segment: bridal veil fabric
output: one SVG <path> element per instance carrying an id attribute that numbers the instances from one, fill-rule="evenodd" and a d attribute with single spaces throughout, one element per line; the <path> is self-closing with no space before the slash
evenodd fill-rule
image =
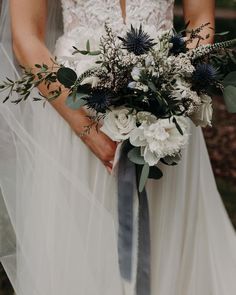
<path id="1" fill-rule="evenodd" d="M 23 104 L 15 105 L 9 102 L 0 105 L 0 186 L 2 192 L 0 218 L 0 257 L 17 295 L 111 295 L 134 295 L 136 259 L 137 232 L 134 238 L 133 276 L 132 283 L 128 285 L 122 281 L 119 271 L 117 247 L 117 190 L 116 177 L 108 174 L 102 165 L 49 104 L 44 107 L 40 104 L 29 100 Z M 183 160 L 177 167 L 161 167 L 164 174 L 163 180 L 149 182 L 147 188 L 150 209 L 151 247 L 152 295 L 236 295 L 236 236 L 217 191 L 201 129 L 192 127 L 190 143 L 184 151 Z M 53 51 L 56 42 L 56 54 L 64 58 L 65 62 L 70 62 L 68 54 L 74 41 L 91 39 L 97 41 L 94 31 L 81 8 L 89 5 L 90 13 L 95 13 L 96 9 L 107 1 L 83 0 L 79 1 L 63 0 L 64 34 L 60 30 L 62 22 L 60 1 L 49 0 L 48 46 Z M 2 81 L 6 76 L 15 79 L 20 73 L 12 51 L 8 6 L 9 0 L 4 0 L 1 18 L 0 37 L 0 76 Z M 167 15 L 173 2 L 169 0 L 160 0 L 161 5 L 164 10 L 161 21 L 169 26 L 170 20 Z M 81 13 L 82 28 L 74 24 L 74 34 L 71 27 L 66 26 L 76 13 L 70 5 L 72 1 L 75 9 Z M 106 18 L 106 13 L 97 25 L 99 31 Z M 155 6 L 156 1 L 147 0 L 145 5 Z M 133 221 L 137 230 L 137 209 Z M 79 70 L 84 70 L 89 63 L 80 65 Z M 133 0 L 129 0 L 127 8 L 131 10 Z M 149 22 L 145 28 L 152 27 Z M 137 208 L 137 197 L 134 202 Z M 116 6 L 119 1 L 114 0 Z"/>

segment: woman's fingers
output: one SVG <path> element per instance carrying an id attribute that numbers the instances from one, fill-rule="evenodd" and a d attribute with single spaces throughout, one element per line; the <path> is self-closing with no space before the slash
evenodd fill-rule
<path id="1" fill-rule="evenodd" d="M 91 151 L 95 154 L 97 158 L 99 158 L 104 165 L 108 171 L 110 173 L 111 173 L 116 150 L 117 146 L 117 142 L 115 142 L 104 133 L 98 128 L 95 127 L 97 126 L 93 126 L 90 130 L 90 132 L 81 137 L 83 141 Z M 80 134 L 83 129 L 83 126 L 87 126 L 87 125 L 91 124 L 91 120 L 87 118 L 84 114 L 80 114 L 80 120 L 77 119 L 76 124 L 71 125 L 72 129 L 78 134 Z"/>
<path id="2" fill-rule="evenodd" d="M 112 172 L 112 167 L 108 166 L 105 165 L 106 168 L 109 174 L 113 173 Z"/>

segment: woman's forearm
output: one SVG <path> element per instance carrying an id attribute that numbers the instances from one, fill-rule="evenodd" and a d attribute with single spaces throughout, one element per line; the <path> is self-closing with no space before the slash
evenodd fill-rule
<path id="1" fill-rule="evenodd" d="M 16 35 L 13 40 L 13 45 L 15 54 L 20 64 L 26 67 L 33 68 L 35 64 L 47 64 L 51 69 L 54 66 L 52 62 L 53 57 L 43 42 L 36 36 L 30 36 L 26 41 L 18 40 Z M 88 125 L 89 121 L 84 110 L 73 110 L 66 106 L 65 101 L 68 95 L 68 90 L 63 88 L 61 96 L 50 102 L 53 106 L 59 113 L 78 133 L 83 131 L 83 127 Z M 38 87 L 43 96 L 49 96 L 49 91 L 46 86 L 47 85 L 42 84 Z M 62 85 L 58 82 L 56 82 L 51 85 L 50 90 L 57 89 Z"/>
<path id="2" fill-rule="evenodd" d="M 88 134 L 81 137 L 84 142 L 97 157 L 102 161 L 109 171 L 111 171 L 112 165 L 109 161 L 113 160 L 116 148 L 116 144 L 109 138 L 94 126 L 93 126 Z M 44 43 L 36 39 L 30 42 L 21 42 L 18 46 L 14 45 L 16 55 L 18 59 L 21 64 L 27 67 L 33 67 L 36 63 L 40 64 L 44 63 L 48 65 L 49 67 L 52 66 L 51 55 Z M 85 127 L 91 124 L 91 120 L 87 117 L 87 113 L 82 109 L 77 110 L 73 110 L 66 106 L 65 101 L 68 95 L 68 91 L 66 91 L 59 97 L 51 102 L 54 107 L 59 113 L 69 124 L 76 134 L 79 134 L 83 132 Z M 50 93 L 45 85 L 40 85 L 39 89 L 43 95 L 47 96 Z M 52 86 L 57 88 L 61 85 L 57 82 Z"/>
<path id="3" fill-rule="evenodd" d="M 209 23 L 209 25 L 204 28 L 200 33 L 200 35 L 206 40 L 202 40 L 201 39 L 200 44 L 205 44 L 212 43 L 214 39 L 215 17 L 215 0 L 183 0 L 183 6 L 184 18 L 186 23 L 190 22 L 189 23 L 188 29 L 195 29 L 199 27 L 204 24 Z M 191 44 L 192 48 L 193 47 L 197 44 Z M 209 34 L 209 38 L 205 39 L 205 38 Z"/>
<path id="4" fill-rule="evenodd" d="M 47 13 L 47 0 L 39 0 L 35 1 L 31 0 L 9 0 L 10 4 L 13 45 L 14 51 L 19 63 L 28 68 L 33 68 L 35 64 L 47 64 L 49 68 L 53 66 L 52 57 L 44 42 L 45 38 Z M 110 171 L 112 167 L 112 163 L 110 161 L 114 159 L 116 147 L 116 143 L 114 142 L 100 130 L 93 126 L 88 134 L 84 135 L 82 139 L 91 151 L 102 161 L 106 168 Z M 84 127 L 91 125 L 91 120 L 87 117 L 87 113 L 83 109 L 73 110 L 66 106 L 65 101 L 68 95 L 68 90 L 62 88 L 62 95 L 50 103 L 69 124 L 74 131 L 78 134 L 84 131 Z M 40 92 L 45 96 L 49 96 L 49 91 L 45 85 L 41 84 L 39 87 Z M 61 86 L 59 82 L 55 82 L 50 88 L 50 91 L 57 89 Z"/>
<path id="5" fill-rule="evenodd" d="M 47 0 L 39 0 L 35 1 L 29 0 L 10 0 L 10 9 L 11 17 L 12 35 L 14 52 L 19 63 L 28 68 L 34 68 L 35 64 L 47 64 L 49 68 L 54 66 L 52 60 L 53 56 L 47 48 L 45 44 L 46 21 L 47 17 Z M 62 95 L 50 103 L 71 126 L 77 133 L 83 131 L 84 126 L 88 125 L 88 118 L 83 110 L 73 110 L 66 106 L 65 101 L 68 95 L 68 89 L 63 89 Z M 42 83 L 39 87 L 40 92 L 45 96 L 49 96 L 49 91 L 45 85 Z M 61 86 L 58 81 L 51 86 L 50 91 L 57 89 Z"/>

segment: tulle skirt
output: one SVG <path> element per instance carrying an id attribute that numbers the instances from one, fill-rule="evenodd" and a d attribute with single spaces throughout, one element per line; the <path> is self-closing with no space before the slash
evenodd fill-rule
<path id="1" fill-rule="evenodd" d="M 117 242 L 118 231 L 117 212 L 117 186 L 115 173 L 111 176 L 101 163 L 75 134 L 49 103 L 44 108 L 42 103 L 34 102 L 28 101 L 17 106 L 10 103 L 0 105 L 0 185 L 2 192 L 0 223 L 1 238 L 0 251 L 1 260 L 14 287 L 17 295 L 136 295 L 134 290 L 137 241 L 137 213 L 138 199 L 134 198 L 135 215 L 134 220 L 134 267 L 132 283 L 128 287 L 122 280 L 119 272 Z M 201 129 L 192 126 L 189 145 L 184 149 L 182 162 L 176 167 L 160 166 L 165 176 L 160 180 L 150 180 L 147 185 L 150 213 L 151 241 L 151 295 L 236 295 L 236 236 L 217 190 Z M 2 76 L 12 77 L 14 68 L 9 67 L 6 51 L 1 51 Z M 70 49 L 76 39 L 72 36 L 71 41 L 59 39 L 57 48 L 65 53 L 64 44 Z M 89 33 L 81 32 L 81 42 L 86 41 Z M 88 65 L 88 60 L 83 58 L 85 64 L 80 63 L 80 70 Z"/>
<path id="2" fill-rule="evenodd" d="M 17 122 L 11 111 L 12 106 L 2 106 L 0 114 L 2 124 L 6 124 L 5 132 L 1 131 L 0 152 L 1 161 L 0 176 L 3 196 L 16 236 L 16 251 L 10 250 L 1 260 L 14 286 L 17 295 L 58 295 L 62 294 L 101 295 L 135 295 L 133 288 L 125 289 L 119 273 L 117 246 L 117 199 L 116 176 L 108 174 L 101 162 L 97 159 L 49 104 L 45 108 L 39 103 L 27 103 L 21 106 L 21 114 L 31 114 L 32 124 L 25 124 L 23 115 L 21 119 L 25 130 Z M 201 129 L 192 127 L 190 144 L 184 149 L 182 162 L 176 167 L 161 166 L 165 176 L 160 181 L 150 180 L 147 186 L 150 210 L 152 295 L 236 295 L 236 237 L 216 188 L 208 156 Z M 133 203 L 137 209 L 137 197 Z M 137 228 L 137 217 L 134 223 Z"/>

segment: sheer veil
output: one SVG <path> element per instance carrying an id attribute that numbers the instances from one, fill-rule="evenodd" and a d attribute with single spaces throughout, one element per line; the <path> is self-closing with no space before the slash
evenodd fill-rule
<path id="1" fill-rule="evenodd" d="M 31 122 L 28 117 L 24 115 L 29 106 L 15 106 L 10 103 L 2 104 L 1 98 L 0 113 L 0 187 L 2 191 L 0 195 L 0 253 L 1 261 L 5 268 L 14 286 L 16 279 L 16 244 L 17 226 L 16 222 L 17 216 L 16 204 L 17 190 L 17 173 L 16 169 L 18 159 L 17 155 L 20 145 L 15 142 L 21 138 L 27 146 L 27 136 L 30 136 L 26 129 L 30 127 Z M 12 47 L 11 28 L 10 21 L 9 4 L 9 0 L 2 0 L 0 24 L 0 79 L 1 81 L 8 77 L 15 80 L 20 74 L 20 69 L 14 57 Z M 60 1 L 54 0 L 49 0 L 48 5 L 47 43 L 48 47 L 53 51 L 55 43 L 63 28 L 61 12 Z"/>
<path id="2" fill-rule="evenodd" d="M 67 271 L 75 276 L 69 275 L 70 279 L 78 280 L 81 290 L 89 290 L 87 294 L 96 294 L 101 281 L 104 288 L 114 287 L 119 293 L 119 282 L 119 274 L 116 261 L 116 254 L 110 249 L 116 249 L 116 238 L 112 214 L 104 207 L 104 200 L 98 200 L 94 197 L 96 193 L 89 188 L 86 172 L 86 166 L 83 172 L 85 180 L 81 180 L 75 171 L 71 171 L 71 163 L 79 159 L 71 159 L 65 152 L 50 150 L 50 138 L 56 138 L 57 146 L 62 151 L 67 143 L 63 141 L 63 135 L 67 136 L 65 140 L 70 139 L 76 147 L 78 138 L 72 137 L 70 128 L 51 108 L 49 104 L 44 110 L 41 104 L 33 103 L 30 99 L 25 103 L 15 105 L 8 101 L 0 104 L 0 187 L 2 192 L 0 203 L 0 259 L 12 283 L 17 294 L 29 295 L 38 294 L 64 294 L 75 285 L 68 282 L 69 286 L 65 283 L 61 287 L 57 282 L 61 282 Z M 0 31 L 0 81 L 8 77 L 14 80 L 20 73 L 20 69 L 15 61 L 12 46 L 9 10 L 9 0 L 3 0 Z M 47 43 L 52 52 L 58 37 L 62 32 L 62 21 L 60 1 L 56 0 L 50 0 L 48 12 Z M 67 263 L 75 257 L 79 261 L 74 270 L 69 271 Z M 42 264 L 46 257 L 50 263 L 51 269 Z M 107 261 L 106 271 L 100 272 L 101 267 L 105 267 L 103 261 Z M 57 130 L 58 126 L 62 126 L 62 132 L 58 135 Z M 78 216 L 76 208 L 84 208 Z M 94 169 L 104 169 L 98 163 Z M 103 281 L 109 277 L 108 273 L 112 274 L 108 282 Z M 40 124 L 44 120 L 49 120 L 48 124 Z M 76 291 L 72 290 L 70 294 L 75 294 Z M 77 236 L 76 242 L 72 239 Z M 68 257 L 65 261 L 62 256 Z M 42 176 L 47 174 L 48 178 Z M 57 211 L 57 215 L 52 213 Z M 93 285 L 89 280 L 93 280 Z"/>

